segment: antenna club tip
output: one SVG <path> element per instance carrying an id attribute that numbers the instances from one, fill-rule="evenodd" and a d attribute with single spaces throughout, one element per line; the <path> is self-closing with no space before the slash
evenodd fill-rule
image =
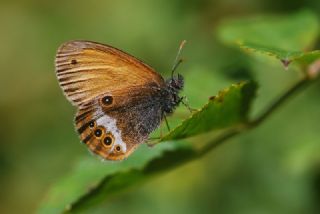
<path id="1" fill-rule="evenodd" d="M 185 44 L 186 44 L 187 40 L 183 40 L 180 45 L 180 48 L 178 49 L 182 49 Z"/>

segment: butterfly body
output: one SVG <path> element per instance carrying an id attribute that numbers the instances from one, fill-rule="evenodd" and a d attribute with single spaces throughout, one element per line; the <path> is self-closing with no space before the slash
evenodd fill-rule
<path id="1" fill-rule="evenodd" d="M 179 94 L 183 87 L 184 83 L 182 76 L 172 77 L 165 81 L 160 74 L 156 72 L 150 67 L 134 57 L 113 47 L 93 42 L 85 41 L 71 41 L 61 45 L 56 56 L 56 72 L 59 83 L 69 101 L 79 108 L 75 118 L 76 128 L 83 143 L 87 145 L 91 151 L 108 160 L 120 160 L 128 157 L 140 143 L 145 142 L 148 138 L 149 134 L 159 126 L 162 120 L 166 115 L 171 114 L 181 101 Z"/>

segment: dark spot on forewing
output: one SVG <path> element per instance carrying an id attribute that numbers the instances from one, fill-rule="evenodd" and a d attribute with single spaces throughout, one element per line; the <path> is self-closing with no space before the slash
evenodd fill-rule
<path id="1" fill-rule="evenodd" d="M 111 96 L 106 96 L 102 98 L 102 103 L 105 105 L 111 105 L 113 102 L 113 97 Z"/>

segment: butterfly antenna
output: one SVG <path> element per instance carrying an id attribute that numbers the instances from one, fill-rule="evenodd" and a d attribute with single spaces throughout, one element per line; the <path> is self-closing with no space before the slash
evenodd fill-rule
<path id="1" fill-rule="evenodd" d="M 177 55 L 176 56 L 172 69 L 171 76 L 172 79 L 173 77 L 174 72 L 177 68 L 183 61 L 184 60 L 180 58 L 181 52 L 186 42 L 186 40 L 183 40 L 180 44 Z"/>

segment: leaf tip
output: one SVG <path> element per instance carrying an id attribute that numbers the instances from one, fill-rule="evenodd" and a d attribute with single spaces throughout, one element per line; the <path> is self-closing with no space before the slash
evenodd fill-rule
<path id="1" fill-rule="evenodd" d="M 287 69 L 288 71 L 288 67 L 292 61 L 293 60 L 284 59 L 282 59 L 280 60 L 283 65 L 286 71 Z"/>
<path id="2" fill-rule="evenodd" d="M 209 101 L 213 101 L 216 97 L 215 94 L 214 96 L 210 96 L 209 99 Z"/>

